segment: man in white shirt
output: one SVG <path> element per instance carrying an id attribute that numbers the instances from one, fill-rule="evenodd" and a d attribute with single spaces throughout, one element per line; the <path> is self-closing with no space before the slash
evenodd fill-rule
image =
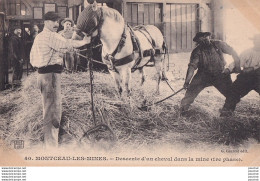
<path id="1" fill-rule="evenodd" d="M 236 107 L 237 103 L 239 103 L 241 98 L 242 98 L 247 95 L 250 91 L 254 90 L 260 94 L 260 34 L 258 34 L 253 37 L 254 47 L 243 52 L 240 56 L 240 64 L 237 65 L 241 67 L 235 67 L 234 65 L 229 67 L 232 71 L 233 68 L 240 69 L 240 73 L 237 77 L 237 79 L 233 82 L 232 87 L 232 92 L 227 98 L 224 106 L 222 110 L 221 111 L 221 116 L 231 116 Z"/>
<path id="2" fill-rule="evenodd" d="M 38 68 L 38 72 L 37 83 L 42 95 L 43 113 L 43 120 L 44 126 L 43 130 L 44 138 L 44 142 L 46 147 L 58 147 L 58 135 L 60 124 L 62 111 L 61 92 L 61 76 L 63 60 L 64 53 L 71 49 L 80 47 L 86 44 L 90 43 L 90 37 L 86 37 L 82 40 L 70 40 L 66 39 L 56 32 L 59 26 L 58 20 L 60 18 L 57 13 L 53 12 L 47 12 L 44 16 L 44 28 L 42 32 L 37 35 L 34 41 L 30 54 L 30 61 L 32 66 Z"/>

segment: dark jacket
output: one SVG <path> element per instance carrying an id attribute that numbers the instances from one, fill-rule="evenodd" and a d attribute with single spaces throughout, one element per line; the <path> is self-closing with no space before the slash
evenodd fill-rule
<path id="1" fill-rule="evenodd" d="M 23 59 L 23 48 L 21 38 L 14 34 L 10 37 L 9 42 L 8 51 L 8 55 L 9 61 L 13 62 L 12 63 L 12 64 L 15 63 L 20 60 Z"/>
<path id="2" fill-rule="evenodd" d="M 227 54 L 232 55 L 233 58 L 235 62 L 239 62 L 239 58 L 236 52 L 226 43 L 222 41 L 216 40 L 210 40 L 210 45 L 205 47 L 206 46 L 199 45 L 193 50 L 191 56 L 189 66 L 191 66 L 196 70 L 198 67 L 198 72 L 202 72 L 212 74 L 217 74 L 221 73 L 224 69 L 226 62 L 224 58 L 223 53 Z"/>

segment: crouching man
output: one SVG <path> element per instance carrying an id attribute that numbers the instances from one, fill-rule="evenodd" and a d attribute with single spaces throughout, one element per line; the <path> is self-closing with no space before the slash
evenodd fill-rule
<path id="1" fill-rule="evenodd" d="M 90 38 L 86 37 L 82 40 L 68 40 L 66 39 L 56 32 L 59 26 L 58 20 L 60 18 L 57 13 L 53 12 L 47 12 L 44 16 L 44 28 L 42 32 L 37 35 L 34 41 L 30 54 L 30 61 L 33 67 L 37 67 L 38 71 L 37 83 L 42 95 L 43 115 L 43 122 L 44 126 L 43 130 L 44 138 L 44 142 L 46 147 L 58 147 L 58 135 L 61 118 L 62 111 L 61 92 L 61 76 L 63 60 L 64 53 L 73 48 L 73 47 L 77 48 L 85 45 L 86 44 L 90 43 Z"/>
<path id="2" fill-rule="evenodd" d="M 225 59 L 224 61 L 223 53 L 227 54 L 232 55 L 235 63 L 238 64 L 239 58 L 236 52 L 229 45 L 222 41 L 214 40 L 210 39 L 211 32 L 198 32 L 192 41 L 196 42 L 198 44 L 196 48 L 192 51 L 185 81 L 184 88 L 187 89 L 185 96 L 181 101 L 181 106 L 180 104 L 181 111 L 181 115 L 183 115 L 187 112 L 189 107 L 194 101 L 198 94 L 205 88 L 209 86 L 214 86 L 220 93 L 226 97 L 230 94 L 232 82 L 229 69 L 224 68 L 226 64 Z M 197 68 L 198 70 L 195 76 L 193 77 L 194 73 Z"/>

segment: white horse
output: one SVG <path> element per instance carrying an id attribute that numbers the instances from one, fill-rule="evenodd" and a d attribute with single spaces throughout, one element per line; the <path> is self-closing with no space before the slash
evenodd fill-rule
<path id="1" fill-rule="evenodd" d="M 160 30 L 156 27 L 152 25 L 146 25 L 134 31 L 130 27 L 126 25 L 123 18 L 119 12 L 111 8 L 97 7 L 96 3 L 87 6 L 80 14 L 78 18 L 77 27 L 78 31 L 77 32 L 78 35 L 83 32 L 92 37 L 99 36 L 102 43 L 102 61 L 107 65 L 112 76 L 115 81 L 118 92 L 121 95 L 124 91 L 129 97 L 130 90 L 131 70 L 139 70 L 142 76 L 141 85 L 144 83 L 145 79 L 143 68 L 145 66 L 150 62 L 153 62 L 157 73 L 157 80 L 156 93 L 159 94 L 159 84 L 163 74 L 164 47 L 165 49 L 163 36 Z M 136 41 L 139 41 L 139 47 Z"/>

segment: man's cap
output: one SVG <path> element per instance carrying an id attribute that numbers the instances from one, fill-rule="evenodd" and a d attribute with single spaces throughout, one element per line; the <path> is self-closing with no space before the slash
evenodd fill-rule
<path id="1" fill-rule="evenodd" d="M 193 39 L 194 42 L 197 42 L 199 38 L 204 37 L 211 36 L 211 33 L 209 32 L 198 32 L 194 38 Z"/>
<path id="2" fill-rule="evenodd" d="M 62 20 L 61 25 L 64 26 L 64 23 L 68 21 L 71 22 L 71 26 L 73 27 L 74 25 L 74 21 L 73 20 L 69 18 L 64 18 L 66 19 Z"/>
<path id="3" fill-rule="evenodd" d="M 17 29 L 21 29 L 21 26 L 19 25 L 13 25 L 11 28 L 11 30 L 12 32 Z"/>
<path id="4" fill-rule="evenodd" d="M 56 21 L 60 19 L 60 16 L 58 15 L 59 14 L 52 11 L 47 12 L 44 16 L 44 20 L 47 20 Z"/>

